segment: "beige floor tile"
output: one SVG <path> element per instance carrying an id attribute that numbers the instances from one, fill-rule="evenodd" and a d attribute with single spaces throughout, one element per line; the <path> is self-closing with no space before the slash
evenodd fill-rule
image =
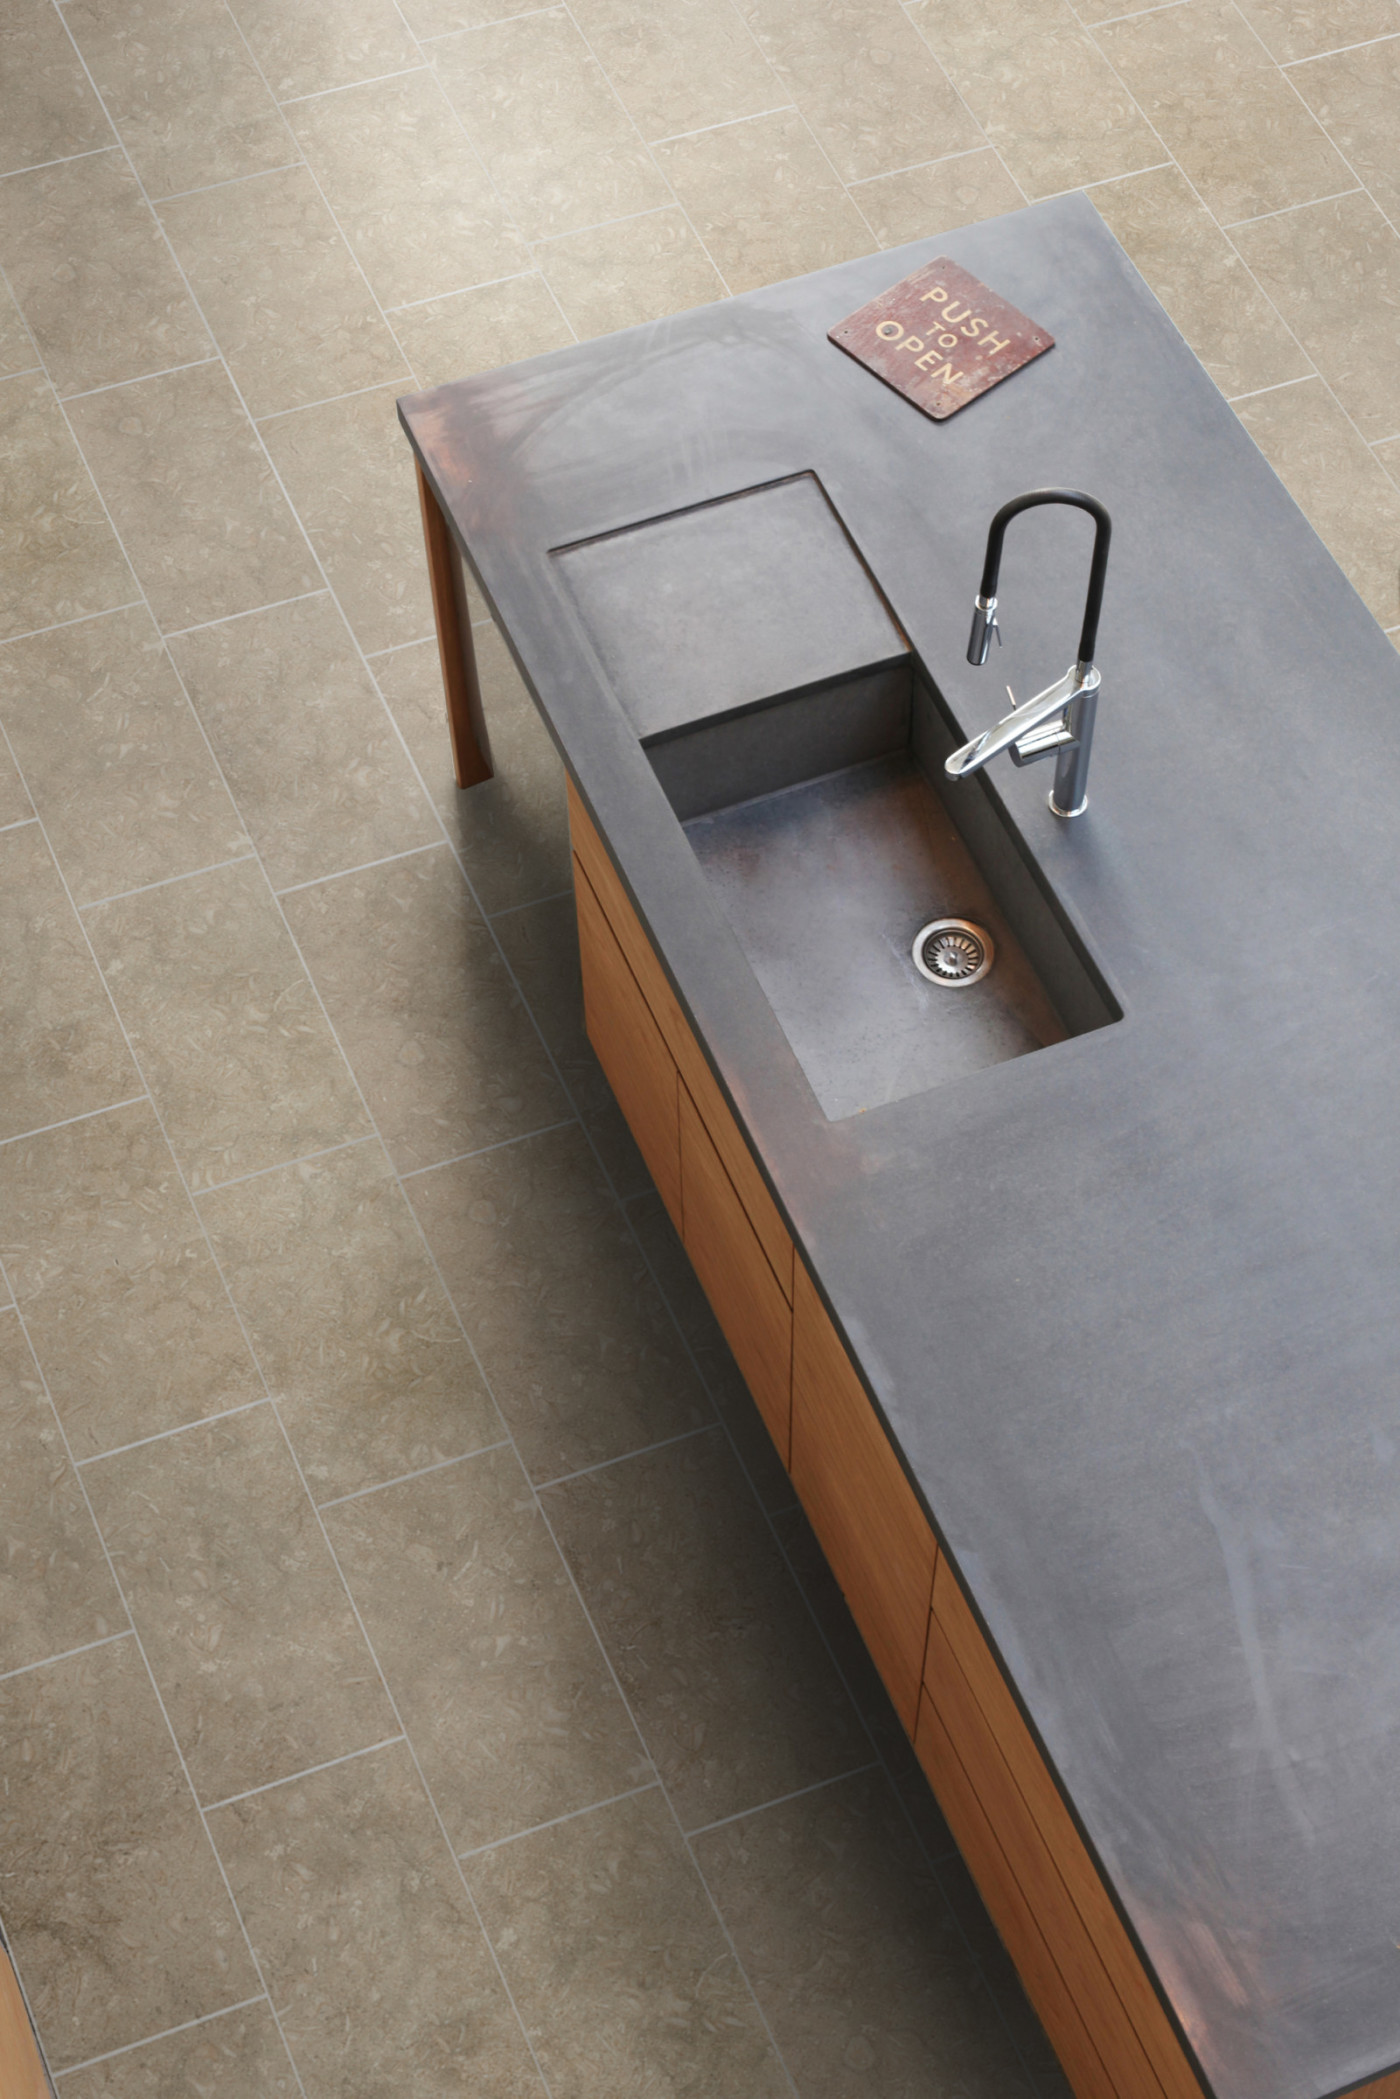
<path id="1" fill-rule="evenodd" d="M 542 276 L 531 274 L 497 284 L 486 285 L 393 314 L 393 323 L 421 387 L 427 389 L 572 344 L 576 338 Z"/>
<path id="2" fill-rule="evenodd" d="M 1278 63 L 1285 64 L 1396 33 L 1396 13 L 1394 0 L 1239 0 L 1241 11 Z"/>
<path id="3" fill-rule="evenodd" d="M 1400 34 L 1379 42 L 1291 68 L 1288 77 L 1384 212 L 1395 222 L 1400 216 L 1400 145 L 1397 141 L 1397 111 L 1400 107 Z"/>
<path id="4" fill-rule="evenodd" d="M 369 1134 L 363 1108 L 278 911 L 258 868 L 242 863 L 97 907 L 87 914 L 87 925 L 189 1185 L 197 1189 Z"/>
<path id="5" fill-rule="evenodd" d="M 144 1101 L 0 1148 L 0 1248 L 52 1396 L 75 1454 L 80 1460 L 259 1398 L 264 1389 L 151 1107 Z"/>
<path id="6" fill-rule="evenodd" d="M 400 0 L 400 11 L 415 36 L 421 38 L 437 37 L 462 29 L 474 28 L 505 19 L 522 12 L 520 0 Z"/>
<path id="7" fill-rule="evenodd" d="M 106 496 L 159 624 L 168 631 L 314 590 L 322 584 L 309 548 L 271 473 L 258 439 L 221 365 L 211 364 L 100 393 L 70 404 L 69 411 L 92 471 Z"/>
<path id="8" fill-rule="evenodd" d="M 192 2029 L 162 2038 L 64 2078 L 64 2099 L 293 2099 L 297 2092 L 294 2073 L 269 2005 L 261 2003 L 218 2016 Z"/>
<path id="9" fill-rule="evenodd" d="M 59 11 L 46 0 L 15 0 L 7 10 L 0 50 L 0 164 L 5 172 L 103 147 L 112 143 L 112 130 L 64 28 Z"/>
<path id="10" fill-rule="evenodd" d="M 136 607 L 13 642 L 0 651 L 0 714 L 74 898 L 79 905 L 170 877 L 252 850 L 226 789 L 145 607 Z"/>
<path id="11" fill-rule="evenodd" d="M 791 2089 L 661 1796 L 650 1790 L 468 1860 L 467 1874 L 554 2099 L 595 2099 L 600 2092 L 685 2093 L 688 2099 L 777 2099 Z"/>
<path id="12" fill-rule="evenodd" d="M 1018 0 L 992 0 L 973 11 L 940 8 L 931 0 L 914 0 L 909 11 L 979 123 L 1028 197 L 1044 197 L 1082 182 L 1100 182 L 1159 164 L 1166 155 L 1120 80 L 1059 0 L 1037 0 L 1027 8 Z"/>
<path id="13" fill-rule="evenodd" d="M 16 1310 L 0 1311 L 0 1447 L 5 1452 L 0 1474 L 0 1536 L 5 1540 L 0 1569 L 0 1674 L 19 1669 L 127 1629 L 128 1620 Z"/>
<path id="14" fill-rule="evenodd" d="M 566 10 L 551 8 L 455 35 L 428 47 L 443 83 L 495 185 L 528 239 L 579 229 L 665 203 L 668 195 L 635 129 Z"/>
<path id="15" fill-rule="evenodd" d="M 126 380 L 212 355 L 212 346 L 155 219 L 122 153 L 98 153 L 0 181 L 0 258 L 58 393 L 63 395 Z"/>
<path id="16" fill-rule="evenodd" d="M 651 1270 L 696 1363 L 702 1379 L 763 1507 L 771 1511 L 792 1507 L 795 1498 L 793 1486 L 698 1281 L 692 1265 L 659 1196 L 653 1192 L 628 1202 L 627 1213 Z"/>
<path id="17" fill-rule="evenodd" d="M 1207 207 L 1225 224 L 1346 190 L 1355 179 L 1230 0 L 1190 0 L 1187 5 L 1166 8 L 1111 24 L 1097 31 L 1098 40 Z"/>
<path id="18" fill-rule="evenodd" d="M 529 266 L 529 253 L 465 137 L 434 73 L 426 69 L 290 105 L 288 114 L 298 140 L 378 298 L 386 306 L 417 301 L 507 276 Z"/>
<path id="19" fill-rule="evenodd" d="M 442 835 L 389 716 L 332 599 L 323 593 L 172 638 L 172 655 L 275 889 L 429 843 Z"/>
<path id="20" fill-rule="evenodd" d="M 1383 627 L 1400 624 L 1400 492 L 1320 381 L 1313 379 L 1238 402 L 1239 417 Z"/>
<path id="21" fill-rule="evenodd" d="M 505 1433 L 398 1183 L 373 1140 L 307 1163 L 261 1175 L 203 1197 L 200 1208 L 223 1272 L 315 1498 L 346 1494 L 494 1443 Z"/>
<path id="22" fill-rule="evenodd" d="M 408 382 L 408 368 L 308 170 L 294 167 L 168 201 L 158 211 L 251 414 L 260 417 L 384 382 Z"/>
<path id="23" fill-rule="evenodd" d="M 542 2092 L 523 2035 L 406 1747 L 395 1745 L 225 1808 L 211 1818 L 213 1833 L 247 1923 L 308 2099 L 376 2099 L 392 2091 L 423 2099 L 515 2099 Z"/>
<path id="24" fill-rule="evenodd" d="M 195 1789 L 205 1803 L 264 1785 L 397 1734 L 397 1723 L 272 1409 L 260 1406 L 96 1461 L 85 1468 L 85 1483 Z"/>
<path id="25" fill-rule="evenodd" d="M 18 634 L 132 602 L 138 595 L 136 583 L 48 381 L 39 375 L 25 374 L 0 381 L 0 453 L 8 464 L 0 486 L 0 637 Z"/>
<path id="26" fill-rule="evenodd" d="M 1025 200 L 996 154 L 988 147 L 858 184 L 853 194 L 882 247 L 893 247 L 1019 208 Z"/>
<path id="27" fill-rule="evenodd" d="M 128 1099 L 141 1091 L 141 1084 L 74 911 L 38 825 L 30 823 L 0 833 L 0 1020 L 0 1137 L 15 1136 Z"/>
<path id="28" fill-rule="evenodd" d="M 7 286 L 0 282 L 0 377 L 39 369 L 39 357 L 19 310 Z"/>
<path id="29" fill-rule="evenodd" d="M 458 790 L 453 774 L 436 642 L 428 642 L 375 661 L 379 683 L 487 915 L 565 891 L 572 881 L 563 768 L 496 628 L 479 624 L 473 634 L 497 777 L 469 790 Z"/>
<path id="30" fill-rule="evenodd" d="M 407 1172 L 565 1121 L 572 1114 L 536 1031 L 446 845 L 294 893 L 285 899 L 289 922 L 396 1167 Z"/>
<path id="31" fill-rule="evenodd" d="M 407 1189 L 532 1478 L 546 1480 L 680 1433 L 710 1419 L 709 1405 L 634 1241 L 580 1129 L 574 1125 L 410 1179 Z"/>
<path id="32" fill-rule="evenodd" d="M 912 1840 L 912 1833 L 883 1775 L 870 1772 L 744 1819 L 696 1840 L 696 1854 L 802 2099 L 879 2099 L 887 2093 L 955 2091 L 972 2099 L 1029 2099 L 1032 2086 L 943 1894 Z"/>
<path id="33" fill-rule="evenodd" d="M 1400 433 L 1400 363 L 1394 351 L 1400 336 L 1400 239 L 1367 196 L 1358 193 L 1234 229 L 1234 241 L 1366 439 L 1376 442 Z"/>
<path id="34" fill-rule="evenodd" d="M 650 1781 L 651 1768 L 513 1452 L 503 1448 L 326 1510 L 328 1531 L 455 1849 L 470 1850 Z"/>
<path id="35" fill-rule="evenodd" d="M 0 745 L 0 830 L 18 823 L 31 822 L 34 816 L 33 807 L 20 775 L 8 751 Z M 0 677 L 3 677 L 5 661 L 4 653 L 0 651 Z"/>
<path id="36" fill-rule="evenodd" d="M 656 150 L 658 161 L 732 292 L 737 293 L 867 253 L 873 236 L 799 114 L 786 110 L 661 144 Z"/>
<path id="37" fill-rule="evenodd" d="M 5 1862 L 5 1923 L 51 2065 L 57 2070 L 256 1996 L 257 1976 L 135 1641 L 127 1638 L 0 1683 L 0 1852 Z"/>
<path id="38" fill-rule="evenodd" d="M 1373 447 L 1374 453 L 1394 481 L 1400 486 L 1400 436 L 1391 442 L 1379 444 Z"/>
<path id="39" fill-rule="evenodd" d="M 402 388 L 388 387 L 279 416 L 262 425 L 262 437 L 361 647 L 370 654 L 434 633 L 422 525 L 412 455 L 397 419 L 395 401 Z"/>
<path id="40" fill-rule="evenodd" d="M 294 161 L 297 149 L 222 0 L 142 0 L 138 8 L 113 8 L 100 0 L 68 0 L 63 14 L 149 195 L 157 197 L 259 172 Z"/>
<path id="41" fill-rule="evenodd" d="M 503 914 L 493 922 L 493 929 L 572 1099 L 616 1193 L 624 1199 L 652 1188 L 652 1181 L 585 1033 L 576 919 L 571 893 Z"/>
<path id="42" fill-rule="evenodd" d="M 844 180 L 851 181 L 899 169 L 983 143 L 980 129 L 896 0 L 836 0 L 816 11 L 797 0 L 738 0 L 738 5 L 766 56 Z"/>
<path id="43" fill-rule="evenodd" d="M 573 0 L 571 11 L 643 137 L 653 140 L 761 113 L 783 104 L 789 95 L 765 59 L 731 0 L 655 0 L 640 10 L 628 0 Z"/>
<path id="44" fill-rule="evenodd" d="M 1260 291 L 1236 251 L 1175 168 L 1153 171 L 1095 187 L 1091 199 L 1222 392 L 1230 396 L 1305 376 L 1311 365 L 1278 312 Z"/>
<path id="45" fill-rule="evenodd" d="M 299 97 L 386 74 L 420 63 L 420 54 L 392 0 L 338 0 L 328 7 L 323 0 L 233 0 L 232 11 L 276 97 Z"/>
<path id="46" fill-rule="evenodd" d="M 724 285 L 681 211 L 669 208 L 595 229 L 557 238 L 535 249 L 537 260 L 571 325 L 582 340 L 710 303 L 724 295 Z"/>
<path id="47" fill-rule="evenodd" d="M 716 1430 L 548 1488 L 541 1498 L 683 1826 L 693 1830 L 869 1762 L 871 1748 L 760 1510 L 749 1494 L 722 1431 Z"/>

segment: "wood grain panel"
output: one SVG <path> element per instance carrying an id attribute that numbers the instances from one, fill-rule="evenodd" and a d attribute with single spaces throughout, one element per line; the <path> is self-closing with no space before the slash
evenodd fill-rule
<path id="1" fill-rule="evenodd" d="M 1069 1990 L 937 1712 L 924 1689 L 921 1694 L 915 1747 L 955 1840 L 1078 2099 L 1129 2099 L 1114 2084 L 1092 2043 Z"/>
<path id="2" fill-rule="evenodd" d="M 792 1479 L 851 1611 L 907 1731 L 914 1734 L 936 1556 L 934 1537 L 884 1430 L 802 1263 L 795 1273 L 792 1443 Z"/>
<path id="3" fill-rule="evenodd" d="M 48 2080 L 18 1984 L 6 1950 L 0 1944 L 0 2099 L 52 2099 L 52 2088 Z"/>
<path id="4" fill-rule="evenodd" d="M 925 1668 L 925 1692 L 954 1749 L 1019 1886 L 1024 1901 L 1053 1953 L 1055 1964 L 1116 2090 L 1150 2099 L 1161 2099 L 1162 2087 L 1130 2017 L 1113 1986 L 1041 1832 L 1011 1774 L 996 1735 L 986 1719 L 935 1614 L 931 1624 Z"/>
<path id="5" fill-rule="evenodd" d="M 1013 1790 L 1044 1847 L 1098 1957 L 1114 2001 L 1121 2004 L 1168 2099 L 1201 2099 L 1201 2087 L 1121 1920 L 950 1568 L 943 1562 L 936 1577 L 927 1679 L 936 1704 L 943 1696 L 934 1661 L 937 1639 L 953 1657 L 996 1745 Z"/>
<path id="6" fill-rule="evenodd" d="M 792 1299 L 794 1259 L 792 1241 L 748 1145 L 729 1108 L 595 828 L 570 781 L 569 810 L 573 849 L 587 876 L 716 1147 L 785 1297 Z"/>
<path id="7" fill-rule="evenodd" d="M 464 589 L 459 576 L 460 561 L 449 527 L 422 470 L 415 460 L 431 592 L 457 786 L 464 789 L 494 777 L 488 734 Z"/>
<path id="8" fill-rule="evenodd" d="M 582 866 L 575 858 L 574 869 L 585 1017 L 588 1035 L 654 1181 L 678 1230 L 682 1221 L 677 1069 Z"/>
<path id="9" fill-rule="evenodd" d="M 774 1278 L 741 1202 L 686 1087 L 680 1086 L 680 1131 L 684 1242 L 693 1266 L 785 1465 L 789 1464 L 793 1312 Z"/>

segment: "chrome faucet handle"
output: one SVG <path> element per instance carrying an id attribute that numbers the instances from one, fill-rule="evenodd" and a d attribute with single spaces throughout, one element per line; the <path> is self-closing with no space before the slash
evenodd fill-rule
<path id="1" fill-rule="evenodd" d="M 975 607 L 967 654 L 967 661 L 977 667 L 985 666 L 992 636 L 996 637 L 998 644 L 1002 644 L 1002 634 L 996 618 L 997 601 L 995 595 L 985 596 L 979 594 L 975 600 Z"/>
<path id="2" fill-rule="evenodd" d="M 1026 764 L 1074 739 L 1065 721 L 1070 707 L 1083 695 L 1097 691 L 1101 676 L 1094 665 L 1076 663 L 1049 687 L 1018 708 L 1013 700 L 1013 710 L 990 729 L 946 758 L 945 770 L 951 778 L 962 778 L 978 770 L 1003 751 L 1011 750 L 1014 762 Z"/>

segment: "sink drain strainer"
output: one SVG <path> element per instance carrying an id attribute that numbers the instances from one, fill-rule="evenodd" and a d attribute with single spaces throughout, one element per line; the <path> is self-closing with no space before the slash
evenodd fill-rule
<path id="1" fill-rule="evenodd" d="M 933 983 L 957 988 L 975 983 L 987 975 L 992 966 L 995 952 L 993 942 L 985 930 L 962 919 L 945 918 L 930 922 L 921 928 L 914 940 L 912 954 L 915 965 L 923 977 Z"/>

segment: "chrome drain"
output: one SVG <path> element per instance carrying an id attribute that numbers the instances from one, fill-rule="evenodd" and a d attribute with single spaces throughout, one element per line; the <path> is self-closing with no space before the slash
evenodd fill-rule
<path id="1" fill-rule="evenodd" d="M 921 928 L 913 943 L 912 958 L 921 975 L 930 982 L 955 988 L 972 984 L 986 976 L 993 964 L 995 953 L 993 942 L 985 930 L 960 919 L 946 918 L 932 921 Z"/>

